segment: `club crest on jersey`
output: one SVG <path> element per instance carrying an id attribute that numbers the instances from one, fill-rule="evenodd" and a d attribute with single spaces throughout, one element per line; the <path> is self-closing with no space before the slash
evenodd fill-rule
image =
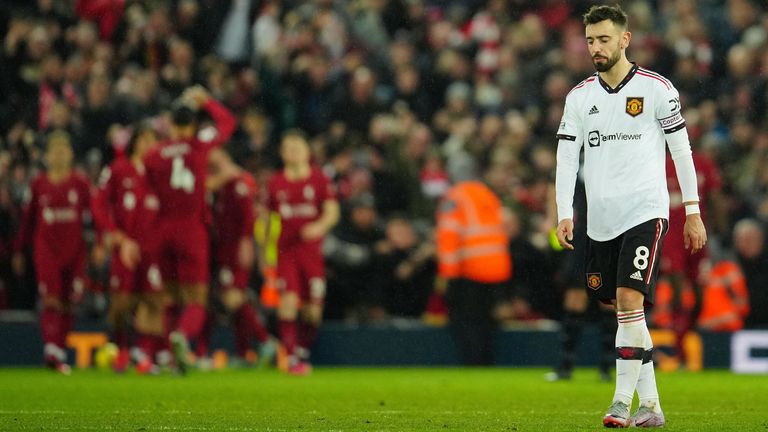
<path id="1" fill-rule="evenodd" d="M 315 195 L 315 191 L 313 187 L 310 185 L 306 185 L 303 191 L 303 194 L 305 199 L 310 200 L 314 199 Z"/>
<path id="2" fill-rule="evenodd" d="M 643 103 L 644 97 L 626 97 L 626 113 L 633 117 L 637 116 L 643 112 Z"/>
<path id="3" fill-rule="evenodd" d="M 602 280 L 601 273 L 588 273 L 587 276 L 587 284 L 590 289 L 594 290 L 598 290 L 602 285 Z"/>

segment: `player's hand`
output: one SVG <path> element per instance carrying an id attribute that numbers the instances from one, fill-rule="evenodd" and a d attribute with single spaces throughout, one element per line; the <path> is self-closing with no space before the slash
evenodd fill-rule
<path id="1" fill-rule="evenodd" d="M 199 85 L 195 85 L 185 90 L 183 97 L 195 104 L 195 106 L 199 108 L 203 106 L 208 100 L 210 96 L 206 89 Z"/>
<path id="2" fill-rule="evenodd" d="M 255 249 L 253 240 L 249 237 L 244 237 L 240 239 L 238 247 L 238 262 L 241 268 L 248 269 L 252 268 L 255 260 Z"/>
<path id="3" fill-rule="evenodd" d="M 129 269 L 133 270 L 138 264 L 141 258 L 140 248 L 137 242 L 130 238 L 126 237 L 120 242 L 119 251 L 119 257 L 122 263 Z"/>
<path id="4" fill-rule="evenodd" d="M 12 268 L 14 273 L 18 276 L 20 276 L 24 274 L 26 266 L 24 255 L 21 253 L 15 253 L 12 258 Z"/>
<path id="5" fill-rule="evenodd" d="M 444 296 L 447 290 L 448 283 L 448 279 L 444 277 L 438 275 L 435 279 L 434 287 L 434 291 L 437 295 Z"/>
<path id="6" fill-rule="evenodd" d="M 686 217 L 686 221 L 684 227 L 684 243 L 686 249 L 691 249 L 691 254 L 694 254 L 703 249 L 707 241 L 707 234 L 702 220 L 699 214 L 691 214 Z"/>
<path id="7" fill-rule="evenodd" d="M 574 224 L 572 219 L 566 218 L 561 221 L 558 225 L 556 232 L 557 239 L 561 247 L 565 249 L 571 250 L 575 249 L 571 242 L 573 241 L 573 232 Z"/>
<path id="8" fill-rule="evenodd" d="M 304 241 L 313 241 L 321 239 L 326 233 L 326 229 L 320 224 L 315 222 L 305 225 L 301 231 L 301 236 Z"/>

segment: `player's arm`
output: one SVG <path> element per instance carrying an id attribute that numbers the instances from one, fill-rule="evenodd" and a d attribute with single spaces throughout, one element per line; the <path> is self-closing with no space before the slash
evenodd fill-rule
<path id="1" fill-rule="evenodd" d="M 20 227 L 12 245 L 14 253 L 12 259 L 12 265 L 14 272 L 18 275 L 24 273 L 25 267 L 24 254 L 24 250 L 28 245 L 32 243 L 32 238 L 35 231 L 38 211 L 38 196 L 36 184 L 34 182 L 25 193 L 24 198 L 26 202 L 23 210 L 23 214 Z"/>
<path id="2" fill-rule="evenodd" d="M 334 198 L 330 198 L 323 201 L 321 216 L 316 220 L 306 225 L 301 232 L 303 239 L 308 241 L 317 240 L 321 238 L 329 232 L 331 228 L 336 225 L 340 217 L 340 207 L 338 201 Z"/>
<path id="3" fill-rule="evenodd" d="M 686 249 L 690 248 L 692 253 L 696 253 L 703 248 L 707 241 L 706 231 L 700 215 L 698 187 L 698 183 L 689 138 L 681 112 L 678 92 L 671 86 L 657 98 L 656 114 L 665 135 L 667 143 L 675 168 L 682 195 L 682 199 L 686 214 L 686 221 L 684 227 L 684 240 Z"/>
<path id="4" fill-rule="evenodd" d="M 120 204 L 117 200 L 116 181 L 109 168 L 105 168 L 101 175 L 100 184 L 92 198 L 90 208 L 96 230 L 101 238 L 103 243 L 108 249 L 116 246 L 119 250 L 119 258 L 128 268 L 132 268 L 137 264 L 140 259 L 140 248 L 137 242 L 125 234 L 122 230 L 118 228 L 114 218 L 114 208 Z"/>
<path id="5" fill-rule="evenodd" d="M 228 141 L 234 132 L 236 127 L 236 118 L 226 107 L 214 98 L 201 86 L 193 86 L 185 92 L 185 96 L 193 100 L 196 104 L 207 112 L 214 122 L 217 130 L 216 136 L 207 143 L 211 147 L 219 147 Z"/>
<path id="6" fill-rule="evenodd" d="M 255 224 L 254 195 L 251 190 L 245 182 L 239 182 L 236 187 L 238 195 L 237 198 L 238 210 L 241 216 L 241 223 L 239 229 L 238 260 L 241 267 L 250 269 L 253 265 L 256 258 L 256 253 L 254 243 L 253 232 Z"/>
<path id="7" fill-rule="evenodd" d="M 571 250 L 575 247 L 570 243 L 573 239 L 573 202 L 579 165 L 579 157 L 582 145 L 582 136 L 580 120 L 573 106 L 575 102 L 569 97 L 566 101 L 563 117 L 557 135 L 558 142 L 555 187 L 555 194 L 558 225 L 556 229 L 557 239 L 561 247 Z"/>

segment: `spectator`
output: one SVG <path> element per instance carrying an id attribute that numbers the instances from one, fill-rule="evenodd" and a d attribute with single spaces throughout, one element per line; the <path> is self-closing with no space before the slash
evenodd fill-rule
<path id="1" fill-rule="evenodd" d="M 375 284 L 370 283 L 375 276 L 374 246 L 381 236 L 377 226 L 377 215 L 374 199 L 370 194 L 364 193 L 350 200 L 346 220 L 333 229 L 326 239 L 323 249 L 328 268 L 328 298 L 327 317 L 331 319 L 349 318 L 365 322 L 372 320 L 381 320 L 386 314 L 383 301 L 383 294 Z"/>
<path id="2" fill-rule="evenodd" d="M 374 258 L 376 270 L 373 282 L 381 294 L 387 313 L 392 316 L 409 317 L 414 318 L 420 316 L 425 309 L 435 271 L 434 264 L 434 243 L 430 241 L 422 241 L 410 221 L 406 218 L 396 215 L 389 219 L 385 228 L 385 238 L 375 245 L 376 254 Z"/>
<path id="3" fill-rule="evenodd" d="M 745 321 L 745 326 L 750 328 L 768 326 L 768 255 L 765 250 L 764 228 L 760 223 L 752 219 L 743 219 L 737 223 L 734 229 L 734 244 L 739 264 L 743 271 L 749 295 L 750 312 Z"/>

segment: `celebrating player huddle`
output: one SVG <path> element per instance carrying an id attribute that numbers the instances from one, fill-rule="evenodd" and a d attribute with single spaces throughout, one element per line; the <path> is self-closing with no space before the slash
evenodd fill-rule
<path id="1" fill-rule="evenodd" d="M 233 115 L 201 87 L 191 87 L 173 104 L 169 139 L 158 141 L 158 131 L 147 122 L 138 124 L 121 155 L 102 173 L 99 186 L 93 190 L 85 178 L 73 170 L 70 137 L 62 131 L 49 135 L 46 151 L 47 171 L 33 181 L 25 210 L 24 224 L 15 243 L 14 266 L 19 273 L 24 268 L 23 249 L 31 244 L 43 308 L 40 316 L 46 365 L 67 375 L 71 371 L 66 362 L 66 336 L 72 327 L 72 307 L 80 300 L 86 286 L 85 274 L 87 251 L 83 226 L 92 212 L 98 240 L 111 254 L 109 265 L 110 310 L 108 316 L 112 341 L 119 347 L 113 369 L 122 373 L 133 363 L 139 373 L 155 373 L 171 356 L 177 372 L 184 374 L 191 365 L 190 344 L 195 343 L 198 355 L 207 355 L 213 319 L 209 307 L 210 262 L 214 265 L 216 296 L 233 320 L 236 340 L 236 356 L 245 357 L 253 340 L 260 344 L 259 363 L 271 362 L 277 351 L 277 340 L 268 333 L 246 291 L 257 255 L 253 235 L 256 217 L 270 219 L 269 210 L 280 214 L 284 228 L 277 242 L 284 257 L 276 272 L 282 288 L 279 312 L 279 331 L 288 354 L 289 373 L 308 374 L 308 351 L 321 320 L 325 280 L 319 243 L 338 218 L 338 205 L 326 176 L 310 165 L 308 143 L 297 133 L 285 136 L 282 153 L 287 171 L 277 174 L 261 200 L 254 177 L 237 166 L 221 147 L 229 140 L 237 124 Z M 213 127 L 201 128 L 203 110 L 213 122 Z M 300 324 L 296 323 L 299 309 L 305 311 Z M 296 356 L 300 345 L 302 357 Z"/>

